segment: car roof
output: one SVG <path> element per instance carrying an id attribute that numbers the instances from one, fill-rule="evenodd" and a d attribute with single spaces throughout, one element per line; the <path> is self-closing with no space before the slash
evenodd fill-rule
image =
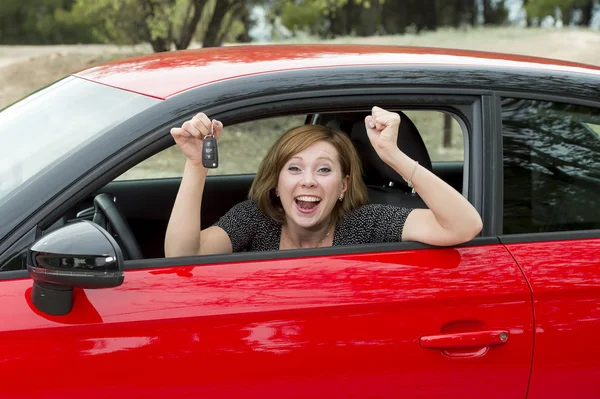
<path id="1" fill-rule="evenodd" d="M 299 45 L 248 45 L 167 52 L 116 61 L 93 67 L 77 72 L 75 76 L 103 84 L 157 98 L 164 99 L 193 88 L 212 83 L 244 76 L 273 72 L 303 69 L 367 65 L 377 66 L 390 65 L 402 66 L 419 65 L 431 65 L 514 68 L 582 73 L 600 75 L 600 67 L 552 59 L 488 52 L 435 48 L 374 45 L 316 44 Z"/>

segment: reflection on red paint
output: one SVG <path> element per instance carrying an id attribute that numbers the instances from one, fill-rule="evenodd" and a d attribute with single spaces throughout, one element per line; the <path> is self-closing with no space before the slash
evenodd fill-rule
<path id="1" fill-rule="evenodd" d="M 102 323 L 103 321 L 101 316 L 91 303 L 83 289 L 77 288 L 73 288 L 73 308 L 69 314 L 58 316 L 50 315 L 42 312 L 33 305 L 31 298 L 31 294 L 32 288 L 30 287 L 25 292 L 25 299 L 31 310 L 38 316 L 40 316 L 49 321 L 62 324 L 81 324 Z"/>
<path id="2" fill-rule="evenodd" d="M 180 277 L 191 277 L 193 276 L 192 272 L 194 268 L 194 266 L 187 266 L 183 267 L 176 267 L 170 268 L 151 271 L 148 273 L 155 275 L 161 275 L 174 274 Z"/>
<path id="3" fill-rule="evenodd" d="M 600 67 L 581 64 L 565 61 L 514 55 L 472 51 L 429 48 L 369 45 L 273 45 L 239 46 L 161 53 L 133 59 L 121 60 L 90 68 L 75 74 L 80 77 L 112 86 L 162 99 L 192 88 L 219 81 L 256 74 L 280 71 L 317 68 L 369 65 L 438 65 L 493 66 L 509 68 L 513 67 L 569 71 L 583 73 L 600 74 Z"/>
<path id="4" fill-rule="evenodd" d="M 372 254 L 364 254 L 335 256 L 338 259 L 345 259 L 362 260 L 370 262 L 393 265 L 400 265 L 410 267 L 443 269 L 454 269 L 458 267 L 461 261 L 461 256 L 459 250 L 454 248 L 438 248 L 434 249 L 425 249 L 404 251 L 405 256 L 399 257 L 396 253 L 392 252 Z"/>
<path id="5" fill-rule="evenodd" d="M 599 338 L 600 334 L 600 239 L 581 239 L 583 240 L 552 241 L 506 245 L 524 272 L 532 288 L 535 311 L 536 332 L 535 351 L 530 388 L 528 398 L 537 399 L 553 397 L 596 398 L 600 396 L 598 381 L 600 377 L 600 342 Z"/>
<path id="6" fill-rule="evenodd" d="M 533 330 L 529 289 L 508 251 L 501 245 L 486 246 L 255 261 L 196 266 L 184 266 L 126 271 L 124 284 L 116 288 L 78 291 L 87 298 L 87 303 L 78 296 L 70 319 L 40 317 L 25 301 L 26 281 L 3 281 L 1 320 L 10 313 L 16 315 L 9 325 L 0 326 L 0 373 L 3 377 L 1 392 L 10 397 L 57 397 L 72 396 L 124 398 L 139 397 L 155 398 L 188 396 L 218 398 L 245 397 L 282 398 L 376 397 L 380 398 L 419 397 L 503 398 L 525 396 L 531 363 Z M 492 347 L 479 357 L 423 348 L 418 344 L 421 337 L 453 330 L 480 330 L 511 330 L 510 344 Z M 88 323 L 83 314 L 96 311 L 102 322 Z M 43 370 L 32 376 L 32 365 L 44 365 Z"/>

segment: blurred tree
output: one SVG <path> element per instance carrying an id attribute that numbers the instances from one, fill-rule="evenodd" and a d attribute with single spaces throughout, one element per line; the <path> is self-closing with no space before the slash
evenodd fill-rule
<path id="1" fill-rule="evenodd" d="M 528 17 L 541 19 L 546 16 L 550 16 L 554 17 L 557 9 L 560 9 L 562 16 L 566 15 L 567 10 L 569 9 L 576 0 L 529 0 L 527 3 L 525 8 L 528 15 Z"/>
<path id="2" fill-rule="evenodd" d="M 573 20 L 577 25 L 589 26 L 591 22 L 594 6 L 595 0 L 575 0 L 569 8 L 567 16 L 568 18 Z M 574 17 L 576 12 L 579 12 L 579 17 L 575 21 Z"/>
<path id="3" fill-rule="evenodd" d="M 596 4 L 593 0 L 589 0 L 583 3 L 582 9 L 583 13 L 582 18 L 582 25 L 590 27 L 589 26 L 591 25 L 594 12 L 594 9 Z"/>
<path id="4" fill-rule="evenodd" d="M 505 0 L 483 0 L 482 3 L 483 8 L 482 12 L 483 18 L 483 23 L 487 25 L 498 25 L 502 24 L 506 22 L 508 17 L 508 11 L 505 4 Z"/>
<path id="5" fill-rule="evenodd" d="M 526 23 L 527 27 L 533 26 L 532 25 L 532 18 L 529 12 L 526 12 Z M 528 6 L 529 0 L 522 0 L 522 5 L 523 9 L 527 10 L 528 8 Z"/>
<path id="6" fill-rule="evenodd" d="M 77 21 L 69 17 L 69 11 L 76 0 L 3 0 L 0 9 L 0 44 L 44 44 L 67 43 L 79 43 L 100 42 L 99 38 L 94 36 L 91 24 L 84 20 Z"/>
<path id="7" fill-rule="evenodd" d="M 444 114 L 443 125 L 443 141 L 442 145 L 444 148 L 448 148 L 452 147 L 452 123 L 453 119 L 451 115 L 447 114 Z"/>
<path id="8" fill-rule="evenodd" d="M 274 0 L 270 2 L 271 12 L 281 18 L 281 24 L 294 33 L 303 31 L 322 37 L 331 37 L 353 35 L 371 35 L 378 32 L 381 23 L 382 5 L 387 2 L 383 0 Z"/>
<path id="9" fill-rule="evenodd" d="M 247 7 L 255 3 L 255 0 L 76 0 L 72 13 L 75 19 L 80 20 L 92 21 L 95 27 L 94 33 L 105 41 L 120 44 L 134 44 L 142 42 L 149 42 L 155 52 L 168 51 L 174 46 L 177 50 L 188 48 L 193 39 L 197 39 L 206 47 L 221 45 L 226 38 L 233 23 L 247 13 Z M 249 20 L 241 28 L 249 28 Z M 202 27 L 198 33 L 198 26 Z"/>
<path id="10" fill-rule="evenodd" d="M 293 32 L 303 31 L 322 37 L 334 37 L 342 35 L 350 35 L 367 36 L 375 34 L 402 34 L 408 31 L 419 33 L 424 30 L 435 30 L 440 26 L 450 26 L 457 27 L 477 24 L 480 14 L 485 24 L 502 24 L 507 20 L 508 14 L 504 0 L 404 0 L 400 1 L 384 0 L 269 0 L 269 4 L 274 14 L 280 16 L 282 24 Z"/>
<path id="11" fill-rule="evenodd" d="M 246 0 L 217 0 L 216 4 L 202 42 L 203 47 L 212 47 L 221 46 L 225 39 L 226 34 L 228 33 L 233 23 L 236 19 L 240 19 L 245 12 L 247 13 L 247 7 L 248 5 Z"/>
<path id="12" fill-rule="evenodd" d="M 581 13 L 581 19 L 579 20 L 579 24 L 585 26 L 589 26 L 592 17 L 592 13 L 595 1 L 593 0 L 526 0 L 523 4 L 529 18 L 536 18 L 540 19 L 549 16 L 554 17 L 557 9 L 559 9 L 563 19 L 562 23 L 569 23 L 575 10 L 579 10 Z"/>
<path id="13" fill-rule="evenodd" d="M 321 35 L 320 29 L 322 24 L 324 23 L 323 18 L 322 6 L 314 2 L 298 3 L 288 0 L 284 0 L 274 4 L 271 12 L 280 17 L 282 25 L 288 29 L 293 33 L 297 33 L 299 31 L 307 31 L 312 34 L 316 34 Z"/>
<path id="14" fill-rule="evenodd" d="M 412 30 L 418 33 L 424 30 L 436 30 L 440 22 L 439 18 L 440 12 L 439 3 L 441 2 L 437 0 L 408 0 L 404 2 L 398 2 L 388 1 L 383 4 L 382 17 L 382 22 L 385 33 L 392 34 L 403 34 L 408 30 Z"/>

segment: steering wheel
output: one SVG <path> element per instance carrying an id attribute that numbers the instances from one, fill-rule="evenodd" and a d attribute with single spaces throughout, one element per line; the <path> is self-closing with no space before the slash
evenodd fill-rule
<path id="1" fill-rule="evenodd" d="M 102 193 L 95 196 L 94 201 L 94 211 L 93 222 L 106 229 L 110 225 L 116 236 L 116 240 L 120 245 L 126 259 L 134 260 L 143 258 L 142 253 L 129 225 L 116 206 L 114 197 L 106 193 Z"/>

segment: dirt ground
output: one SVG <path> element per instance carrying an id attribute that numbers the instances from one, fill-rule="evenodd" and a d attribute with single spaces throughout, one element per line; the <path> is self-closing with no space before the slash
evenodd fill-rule
<path id="1" fill-rule="evenodd" d="M 600 65 L 600 32 L 570 30 L 558 31 L 535 29 L 501 28 L 486 28 L 466 30 L 441 30 L 436 32 L 417 35 L 389 36 L 364 38 L 340 38 L 332 42 L 345 43 L 412 45 L 435 47 L 449 47 L 531 55 L 547 57 Z M 70 73 L 110 60 L 150 52 L 150 48 L 146 46 L 78 45 L 60 45 L 56 46 L 0 46 L 0 109 L 30 93 Z"/>
<path id="2" fill-rule="evenodd" d="M 73 72 L 114 59 L 140 54 L 140 52 L 115 52 L 113 48 L 102 46 L 91 46 L 87 49 L 83 46 L 33 46 L 29 47 L 25 46 L 0 46 L 0 109 L 36 90 Z"/>

